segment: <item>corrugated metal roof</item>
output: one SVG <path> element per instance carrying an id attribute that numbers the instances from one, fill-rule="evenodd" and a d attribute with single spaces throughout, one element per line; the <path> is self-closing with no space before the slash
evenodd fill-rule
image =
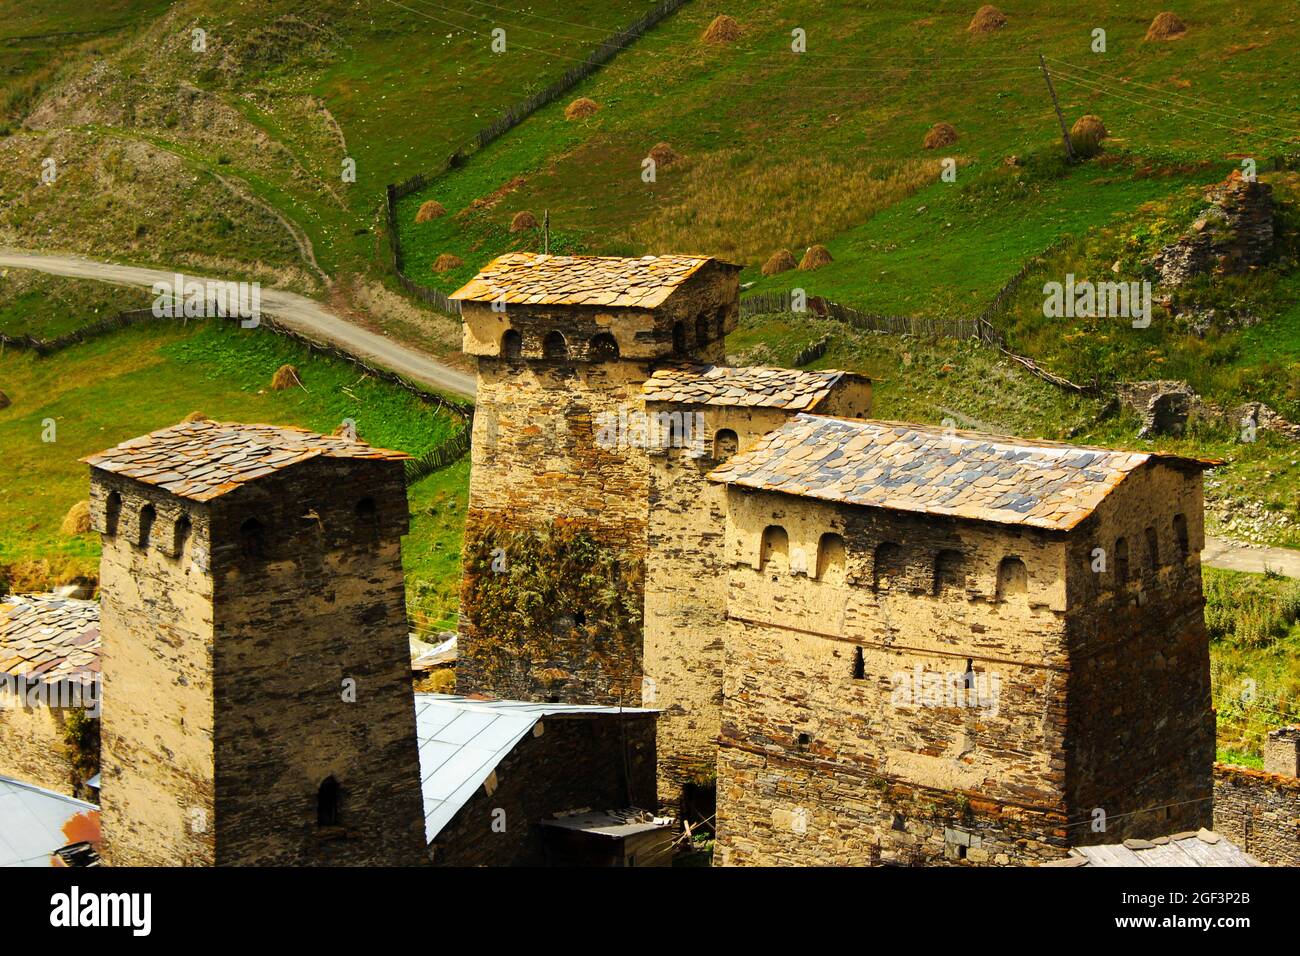
<path id="1" fill-rule="evenodd" d="M 544 717 L 559 715 L 610 714 L 645 714 L 652 710 L 603 706 L 474 699 L 454 695 L 415 694 L 415 701 L 418 743 L 427 841 L 431 841 L 487 780 L 497 766 L 514 747 Z"/>
<path id="2" fill-rule="evenodd" d="M 54 855 L 56 850 L 75 842 L 86 841 L 97 842 L 99 838 L 99 809 L 95 805 L 0 776 L 0 867 L 40 867 L 60 865 Z"/>
<path id="3" fill-rule="evenodd" d="M 1155 867 L 1256 867 L 1264 865 L 1219 834 L 1202 828 L 1196 832 L 1189 831 L 1151 840 L 1131 839 L 1119 844 L 1078 847 L 1070 849 L 1070 857 L 1042 865 L 1061 867 L 1125 867 L 1132 868 Z"/>

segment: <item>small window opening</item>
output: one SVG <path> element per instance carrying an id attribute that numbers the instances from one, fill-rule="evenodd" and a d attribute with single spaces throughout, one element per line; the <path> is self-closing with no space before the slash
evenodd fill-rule
<path id="1" fill-rule="evenodd" d="M 768 526 L 763 533 L 760 558 L 760 570 L 769 568 L 775 571 L 782 571 L 788 569 L 788 556 L 789 544 L 787 532 L 781 526 Z"/>
<path id="2" fill-rule="evenodd" d="M 696 318 L 695 327 L 695 334 L 697 347 L 705 345 L 709 340 L 709 327 L 707 317 L 703 315 Z"/>
<path id="3" fill-rule="evenodd" d="M 685 326 L 680 322 L 673 324 L 672 333 L 672 349 L 674 354 L 678 355 L 682 355 L 686 353 L 686 341 Z"/>
<path id="4" fill-rule="evenodd" d="M 1190 555 L 1190 546 L 1189 535 L 1186 517 L 1182 514 L 1176 514 L 1173 519 L 1173 526 L 1177 545 L 1180 558 L 1184 560 Z"/>
<path id="5" fill-rule="evenodd" d="M 1115 543 L 1115 556 L 1116 578 L 1118 583 L 1124 584 L 1130 581 L 1131 573 L 1128 545 L 1126 539 L 1120 537 Z"/>
<path id="6" fill-rule="evenodd" d="M 147 548 L 150 543 L 153 527 L 156 517 L 156 512 L 153 504 L 145 504 L 139 514 L 139 532 L 138 543 L 141 548 Z"/>
<path id="7" fill-rule="evenodd" d="M 1159 568 L 1160 564 L 1159 546 L 1157 533 L 1154 527 L 1147 527 L 1145 530 L 1145 537 L 1147 550 L 1147 554 L 1149 567 L 1153 572 Z"/>
<path id="8" fill-rule="evenodd" d="M 245 557 L 254 558 L 260 558 L 265 556 L 265 535 L 262 523 L 257 518 L 248 518 L 240 525 L 240 539 L 242 552 Z"/>
<path id="9" fill-rule="evenodd" d="M 738 451 L 738 435 L 731 429 L 722 429 L 717 432 L 714 439 L 714 459 L 721 461 L 728 459 Z"/>
<path id="10" fill-rule="evenodd" d="M 192 527 L 191 518 L 186 514 L 182 514 L 175 523 L 173 549 L 176 556 L 182 556 L 190 538 Z"/>
<path id="11" fill-rule="evenodd" d="M 549 359 L 564 359 L 568 357 L 568 350 L 567 343 L 562 333 L 555 331 L 551 331 L 546 336 L 543 343 L 543 357 Z"/>
<path id="12" fill-rule="evenodd" d="M 114 491 L 109 494 L 106 505 L 106 533 L 111 536 L 116 534 L 120 518 L 122 500 L 120 493 Z"/>
<path id="13" fill-rule="evenodd" d="M 855 647 L 854 650 L 852 670 L 852 677 L 856 680 L 861 680 L 865 679 L 865 665 L 863 651 L 862 647 Z"/>
<path id="14" fill-rule="evenodd" d="M 877 546 L 874 553 L 873 570 L 873 586 L 876 591 L 887 591 L 896 584 L 901 576 L 903 568 L 902 547 L 892 542 L 884 542 Z"/>
<path id="15" fill-rule="evenodd" d="M 1016 557 L 1007 557 L 1002 560 L 999 566 L 997 580 L 996 592 L 998 600 L 1007 600 L 1010 596 L 1025 595 L 1028 589 L 1027 571 L 1023 561 Z"/>
<path id="16" fill-rule="evenodd" d="M 817 579 L 832 584 L 842 584 L 845 579 L 846 553 L 844 539 L 837 533 L 825 533 L 820 538 L 818 547 L 816 573 Z"/>
<path id="17" fill-rule="evenodd" d="M 592 361 L 603 362 L 617 360 L 620 354 L 619 347 L 614 337 L 607 333 L 600 333 L 591 340 L 589 354 Z"/>
<path id="18" fill-rule="evenodd" d="M 317 798 L 317 821 L 319 826 L 337 826 L 339 817 L 339 786 L 334 776 L 328 776 L 319 786 Z"/>
<path id="19" fill-rule="evenodd" d="M 507 329 L 502 337 L 501 344 L 501 353 L 504 358 L 514 360 L 519 359 L 522 355 L 522 338 L 519 332 L 513 329 Z"/>

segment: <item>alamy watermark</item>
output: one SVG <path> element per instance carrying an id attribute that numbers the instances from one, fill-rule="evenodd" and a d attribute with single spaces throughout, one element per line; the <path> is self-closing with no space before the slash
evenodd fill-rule
<path id="1" fill-rule="evenodd" d="M 1131 319 L 1133 328 L 1147 328 L 1151 325 L 1152 287 L 1149 281 L 1120 282 L 1106 281 L 1095 283 L 1089 280 L 1077 281 L 1073 273 L 1068 273 L 1064 283 L 1052 281 L 1043 285 L 1044 296 L 1043 315 L 1048 318 L 1065 318 L 1118 317 Z"/>
<path id="2" fill-rule="evenodd" d="M 976 673 L 972 671 L 962 672 L 929 672 L 918 663 L 911 672 L 900 671 L 891 674 L 891 704 L 896 707 L 932 707 L 977 709 L 994 716 L 998 714 L 1001 679 L 997 672 Z"/>
<path id="3" fill-rule="evenodd" d="M 597 446 L 607 450 L 633 448 L 655 449 L 688 448 L 703 454 L 708 454 L 708 433 L 703 413 L 630 411 L 623 405 L 618 412 L 600 412 L 593 418 L 596 431 L 595 439 Z"/>
<path id="4" fill-rule="evenodd" d="M 101 705 L 100 687 L 97 681 L 86 683 L 65 680 L 51 682 L 0 672 L 0 711 L 21 708 L 30 709 L 40 707 L 51 709 L 83 708 L 89 717 L 99 717 Z"/>
<path id="5" fill-rule="evenodd" d="M 256 328 L 260 323 L 260 283 L 189 278 L 177 272 L 171 283 L 160 281 L 153 283 L 151 291 L 155 297 L 152 307 L 153 316 L 160 318 L 238 318 L 242 328 Z"/>

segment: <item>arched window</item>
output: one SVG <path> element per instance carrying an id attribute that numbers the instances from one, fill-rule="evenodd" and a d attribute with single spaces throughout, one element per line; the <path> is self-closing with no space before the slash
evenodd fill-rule
<path id="1" fill-rule="evenodd" d="M 248 558 L 261 558 L 265 556 L 265 539 L 264 528 L 261 522 L 255 518 L 248 518 L 240 525 L 240 538 L 242 555 Z"/>
<path id="2" fill-rule="evenodd" d="M 821 536 L 818 546 L 816 570 L 816 579 L 835 584 L 843 583 L 845 579 L 846 552 L 844 539 L 839 534 L 827 532 Z"/>
<path id="3" fill-rule="evenodd" d="M 729 429 L 722 429 L 717 432 L 714 439 L 714 448 L 713 457 L 720 461 L 728 459 L 738 451 L 738 438 L 736 433 Z"/>
<path id="4" fill-rule="evenodd" d="M 507 329 L 503 334 L 500 345 L 500 353 L 505 359 L 516 360 L 522 357 L 522 338 L 519 332 L 513 329 Z"/>
<path id="5" fill-rule="evenodd" d="M 355 504 L 355 512 L 359 520 L 372 522 L 376 520 L 377 513 L 375 500 L 371 497 L 363 497 Z"/>
<path id="6" fill-rule="evenodd" d="M 549 359 L 564 359 L 568 357 L 568 350 L 567 343 L 562 333 L 558 331 L 551 331 L 545 337 L 543 343 L 543 357 Z"/>
<path id="7" fill-rule="evenodd" d="M 883 542 L 877 546 L 874 553 L 873 568 L 873 586 L 875 590 L 880 591 L 888 590 L 897 584 L 902 575 L 903 569 L 903 555 L 901 546 L 891 542 Z"/>
<path id="8" fill-rule="evenodd" d="M 949 589 L 964 589 L 966 585 L 962 553 L 956 550 L 946 549 L 941 551 L 936 555 L 932 587 L 933 594 L 938 595 Z"/>
<path id="9" fill-rule="evenodd" d="M 768 526 L 763 533 L 760 558 L 760 569 L 770 569 L 774 571 L 783 571 L 788 569 L 788 559 L 789 545 L 787 532 L 781 526 Z"/>
<path id="10" fill-rule="evenodd" d="M 1173 516 L 1173 526 L 1179 557 L 1184 561 L 1190 556 L 1190 543 L 1187 522 L 1185 516 L 1180 513 Z"/>
<path id="11" fill-rule="evenodd" d="M 173 536 L 173 553 L 178 557 L 183 556 L 191 534 L 192 528 L 191 518 L 187 514 L 183 514 L 175 521 Z"/>
<path id="12" fill-rule="evenodd" d="M 620 354 L 618 343 L 610 333 L 599 333 L 590 341 L 589 353 L 591 360 L 597 362 L 613 361 L 618 359 Z"/>
<path id="13" fill-rule="evenodd" d="M 105 526 L 107 535 L 116 535 L 121 513 L 121 496 L 119 492 L 113 491 L 108 496 L 106 504 L 106 519 Z"/>
<path id="14" fill-rule="evenodd" d="M 710 337 L 708 318 L 704 315 L 699 315 L 695 322 L 695 337 L 697 347 L 702 346 L 708 342 Z"/>
<path id="15" fill-rule="evenodd" d="M 1148 565 L 1153 574 L 1160 566 L 1160 559 L 1158 537 L 1155 527 L 1147 527 L 1144 532 L 1146 544 Z"/>
<path id="16" fill-rule="evenodd" d="M 339 817 L 339 786 L 334 776 L 328 776 L 320 785 L 317 796 L 317 822 L 319 826 L 337 826 Z"/>
<path id="17" fill-rule="evenodd" d="M 1128 544 L 1125 538 L 1118 538 L 1115 544 L 1115 571 L 1117 584 L 1122 585 L 1130 581 L 1131 573 Z"/>
<path id="18" fill-rule="evenodd" d="M 139 512 L 138 543 L 141 548 L 149 547 L 153 527 L 156 517 L 156 512 L 153 504 L 145 504 Z"/>
<path id="19" fill-rule="evenodd" d="M 998 600 L 1007 600 L 1014 596 L 1027 594 L 1028 588 L 1027 570 L 1023 561 L 1017 557 L 1006 557 L 999 564 L 996 587 L 996 595 Z"/>
<path id="20" fill-rule="evenodd" d="M 715 316 L 715 338 L 721 339 L 725 336 L 726 326 L 727 308 L 724 306 L 718 309 Z"/>
<path id="21" fill-rule="evenodd" d="M 679 355 L 683 355 L 687 352 L 686 343 L 686 337 L 684 325 L 679 321 L 674 324 L 672 330 L 672 349 L 674 354 Z"/>

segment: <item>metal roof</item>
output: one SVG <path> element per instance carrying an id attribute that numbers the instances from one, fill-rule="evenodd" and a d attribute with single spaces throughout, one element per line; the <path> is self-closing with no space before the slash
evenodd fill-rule
<path id="1" fill-rule="evenodd" d="M 99 842 L 99 808 L 93 804 L 0 776 L 0 867 L 36 867 L 61 865 L 54 855 L 56 851 L 72 843 L 83 841 Z"/>
<path id="2" fill-rule="evenodd" d="M 666 818 L 657 818 L 645 811 L 635 810 L 618 811 L 590 811 L 572 814 L 542 821 L 544 826 L 583 832 L 612 839 L 618 839 L 667 828 L 672 822 Z"/>
<path id="3" fill-rule="evenodd" d="M 452 695 L 417 693 L 415 697 L 417 732 L 427 841 L 431 842 L 441 830 L 468 801 L 515 745 L 545 717 L 653 713 L 649 709 L 499 700 L 481 700 Z"/>
<path id="4" fill-rule="evenodd" d="M 1090 846 L 1071 848 L 1069 858 L 1042 864 L 1046 866 L 1069 867 L 1127 867 L 1131 868 L 1154 867 L 1257 867 L 1265 865 L 1240 849 L 1220 834 L 1204 829 L 1149 840 L 1135 839 L 1126 840 L 1121 844 Z"/>

